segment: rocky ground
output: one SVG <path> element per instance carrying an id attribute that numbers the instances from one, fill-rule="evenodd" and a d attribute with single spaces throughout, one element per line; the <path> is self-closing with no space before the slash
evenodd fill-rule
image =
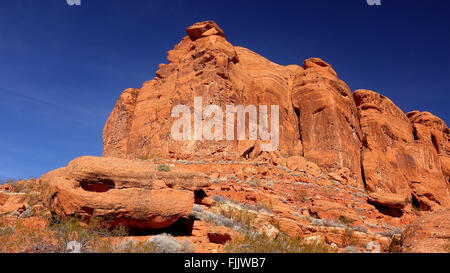
<path id="1" fill-rule="evenodd" d="M 157 229 L 138 224 L 141 220 L 123 216 L 140 209 L 140 214 L 153 214 L 176 204 L 178 199 L 161 200 L 152 206 L 139 206 L 126 196 L 107 212 L 107 206 L 99 208 L 99 203 L 89 203 L 89 194 L 97 195 L 106 200 L 110 191 L 121 191 L 116 189 L 91 192 L 81 189 L 84 193 L 67 200 L 63 198 L 65 188 L 50 189 L 45 177 L 39 180 L 27 180 L 1 186 L 0 198 L 1 252 L 64 252 L 68 251 L 99 252 L 196 252 L 200 253 L 245 252 L 391 252 L 408 251 L 446 251 L 450 245 L 449 226 L 445 221 L 441 223 L 440 247 L 430 243 L 434 248 L 421 247 L 423 240 L 416 247 L 414 232 L 421 232 L 421 237 L 427 237 L 427 233 L 420 230 L 421 221 L 410 226 L 403 247 L 401 235 L 415 219 L 424 214 L 425 221 L 431 217 L 419 208 L 409 207 L 404 209 L 401 217 L 386 215 L 374 205 L 369 203 L 370 197 L 365 191 L 346 184 L 345 178 L 326 173 L 309 161 L 293 170 L 286 166 L 275 166 L 267 162 L 245 161 L 225 161 L 216 163 L 196 161 L 155 159 L 137 160 L 107 159 L 86 157 L 75 160 L 79 169 L 93 177 L 97 178 L 108 172 L 112 182 L 117 186 L 128 174 L 137 177 L 150 177 L 154 180 L 145 185 L 135 182 L 135 189 L 150 188 L 148 184 L 159 185 L 148 191 L 178 191 L 192 194 L 187 211 L 173 214 L 159 213 L 168 219 L 153 218 L 152 222 L 160 224 L 171 218 L 167 227 Z M 141 165 L 147 167 L 142 169 L 132 168 L 132 174 L 128 173 L 130 167 L 119 170 L 113 166 L 118 161 L 122 164 L 127 160 L 129 166 Z M 54 212 L 56 207 L 68 213 L 68 217 L 58 217 Z M 184 180 L 194 181 L 193 174 L 202 178 L 188 186 Z M 90 215 L 91 205 L 103 212 Z M 56 200 L 50 201 L 48 196 L 56 193 Z M 122 220 L 118 222 L 109 221 L 108 217 Z M 145 217 L 144 223 L 151 226 L 148 222 L 149 217 Z M 69 211 L 76 206 L 80 211 Z M 90 216 L 88 221 L 82 216 Z M 95 182 L 103 186 L 104 182 Z M 156 243 L 150 243 L 153 237 Z"/>

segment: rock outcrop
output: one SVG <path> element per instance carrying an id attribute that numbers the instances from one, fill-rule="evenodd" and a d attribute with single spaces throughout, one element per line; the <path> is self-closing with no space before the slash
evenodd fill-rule
<path id="1" fill-rule="evenodd" d="M 441 119 L 428 112 L 422 112 L 414 111 L 407 114 L 408 118 L 409 117 L 414 129 L 415 136 L 418 142 L 427 144 L 432 145 L 438 154 L 440 158 L 442 169 L 442 171 L 446 178 L 449 188 L 450 186 L 450 131 L 445 122 Z"/>
<path id="2" fill-rule="evenodd" d="M 214 104 L 219 106 L 226 112 L 226 106 L 268 105 L 270 115 L 270 105 L 279 105 L 281 134 L 280 139 L 280 150 L 286 154 L 301 155 L 302 151 L 299 133 L 299 123 L 290 99 L 294 75 L 302 70 L 299 66 L 280 66 L 245 48 L 233 47 L 225 38 L 222 30 L 213 22 L 196 23 L 187 29 L 188 37 L 184 37 L 174 49 L 168 52 L 169 64 L 161 64 L 154 80 L 145 83 L 140 89 L 128 89 L 121 96 L 107 122 L 103 133 L 104 147 L 104 156 L 131 158 L 163 156 L 170 156 L 175 158 L 230 157 L 257 157 L 260 153 L 260 143 L 250 139 L 248 131 L 244 140 L 238 140 L 236 131 L 232 134 L 233 141 L 220 140 L 214 141 L 194 141 L 194 129 L 191 134 L 193 141 L 176 141 L 171 136 L 171 127 L 176 119 L 171 117 L 171 109 L 177 105 L 185 105 L 193 109 L 194 97 L 201 97 L 203 106 Z M 225 139 L 225 131 L 221 138 Z M 223 128 L 226 128 L 225 118 Z"/>
<path id="3" fill-rule="evenodd" d="M 177 159 L 247 159 L 258 160 L 296 169 L 308 162 L 317 177 L 325 173 L 340 183 L 361 189 L 366 188 L 371 195 L 368 201 L 385 213 L 400 217 L 406 208 L 413 206 L 426 210 L 450 206 L 450 135 L 448 127 L 442 120 L 428 113 L 412 112 L 406 115 L 389 99 L 373 91 L 359 90 L 353 94 L 347 84 L 339 78 L 331 65 L 318 58 L 311 58 L 304 61 L 302 67 L 298 65 L 280 66 L 247 49 L 231 45 L 226 39 L 224 31 L 212 21 L 206 21 L 195 24 L 187 29 L 187 36 L 168 53 L 169 64 L 161 64 L 154 79 L 146 83 L 139 89 L 127 89 L 120 97 L 106 124 L 103 135 L 105 156 L 134 159 L 159 157 Z M 171 110 L 175 105 L 183 104 L 194 110 L 194 97 L 202 97 L 202 105 L 217 105 L 223 109 L 228 105 L 279 105 L 279 145 L 277 150 L 266 152 L 261 149 L 262 141 L 249 138 L 251 131 L 246 132 L 245 139 L 238 138 L 234 130 L 234 140 L 224 140 L 226 132 L 214 140 L 196 139 L 195 129 L 189 133 L 192 140 L 174 140 L 171 134 L 171 127 L 177 119 L 171 117 Z M 211 117 L 203 117 L 203 126 Z M 223 128 L 227 128 L 224 117 Z"/>
<path id="4" fill-rule="evenodd" d="M 280 231 L 297 236 L 309 235 L 314 236 L 308 223 L 299 226 L 295 221 L 309 221 L 338 228 L 335 233 L 326 232 L 324 239 L 341 247 L 349 246 L 345 238 L 345 225 L 364 231 L 363 225 L 377 231 L 380 227 L 361 219 L 380 219 L 400 225 L 408 224 L 416 217 L 417 210 L 432 211 L 450 207 L 450 132 L 444 121 L 426 112 L 411 112 L 406 115 L 391 100 L 380 94 L 367 90 L 352 91 L 329 64 L 318 58 L 306 59 L 302 65 L 278 65 L 248 49 L 232 45 L 226 40 L 224 31 L 214 22 L 204 21 L 187 28 L 187 35 L 168 54 L 168 64 L 161 64 L 155 78 L 138 89 L 127 89 L 120 96 L 105 126 L 103 133 L 103 158 L 91 157 L 78 158 L 65 167 L 46 174 L 40 179 L 45 189 L 46 205 L 52 212 L 62 215 L 82 215 L 104 219 L 114 226 L 120 223 L 130 228 L 153 229 L 169 227 L 179 219 L 190 214 L 194 203 L 212 207 L 212 199 L 202 199 L 208 194 L 227 193 L 229 198 L 236 198 L 257 204 L 263 200 L 277 203 L 272 209 L 274 214 L 281 217 Z M 245 110 L 257 109 L 257 118 L 274 118 L 273 105 L 278 106 L 279 144 L 273 150 L 263 149 L 270 142 L 253 136 L 261 134 L 259 125 L 252 129 L 249 123 L 251 114 L 244 114 L 247 129 L 243 135 L 238 135 L 237 106 Z M 265 180 L 264 190 L 273 193 L 273 183 L 269 182 L 272 176 L 284 177 L 286 184 L 276 189 L 286 195 L 285 203 L 277 201 L 270 196 L 241 185 L 245 182 L 256 188 Z M 173 136 L 173 125 L 186 117 L 172 110 L 181 104 L 189 114 L 182 140 Z M 155 162 L 160 159 L 177 164 L 189 164 L 191 167 L 175 168 L 168 172 L 159 169 Z M 309 206 L 302 213 L 305 218 L 293 217 L 294 211 L 286 203 Z M 376 241 L 382 244 L 382 249 L 387 250 L 390 244 L 387 240 L 360 234 L 367 242 Z M 205 106 L 218 105 L 223 116 L 204 112 Z M 222 186 L 210 186 L 210 181 L 224 180 Z M 209 129 L 214 138 L 209 139 L 201 132 Z M 234 125 L 231 129 L 227 127 L 229 113 Z M 226 169 L 235 183 L 222 174 Z M 348 204 L 343 201 L 343 192 L 347 192 Z M 257 106 L 267 106 L 267 113 Z M 194 118 L 200 116 L 200 125 Z M 270 224 L 266 229 L 275 230 Z M 195 112 L 198 106 L 203 112 Z"/>
<path id="5" fill-rule="evenodd" d="M 450 209 L 442 210 L 420 217 L 407 228 L 402 235 L 401 245 L 402 245 L 401 251 L 408 253 L 450 253 Z"/>
<path id="6" fill-rule="evenodd" d="M 168 227 L 182 217 L 187 217 L 191 212 L 194 203 L 195 191 L 200 191 L 202 187 L 210 185 L 207 177 L 203 174 L 178 169 L 170 172 L 159 171 L 157 165 L 143 161 L 133 161 L 124 159 L 92 157 L 81 157 L 70 162 L 67 167 L 55 170 L 41 177 L 41 182 L 43 186 L 46 205 L 53 213 L 65 216 L 81 216 L 94 217 L 104 220 L 114 226 L 121 224 L 132 229 L 155 229 Z"/>
<path id="7" fill-rule="evenodd" d="M 357 116 L 357 109 L 350 89 L 343 80 L 338 79 L 337 75 L 330 65 L 318 58 L 312 58 L 304 61 L 302 71 L 296 75 L 292 96 L 293 105 L 299 117 L 302 144 L 304 150 L 303 154 L 305 158 L 330 171 L 346 168 L 350 169 L 354 187 L 363 188 L 361 173 L 360 156 L 361 138 L 360 125 Z"/>

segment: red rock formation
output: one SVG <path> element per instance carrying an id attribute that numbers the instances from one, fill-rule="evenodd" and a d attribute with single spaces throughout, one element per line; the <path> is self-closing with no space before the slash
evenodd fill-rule
<path id="1" fill-rule="evenodd" d="M 450 131 L 445 122 L 441 119 L 428 112 L 422 112 L 414 111 L 407 114 L 413 126 L 416 138 L 418 142 L 433 145 L 440 158 L 443 173 L 446 177 L 447 182 L 450 188 Z"/>
<path id="2" fill-rule="evenodd" d="M 168 53 L 169 64 L 161 64 L 156 78 L 146 83 L 140 90 L 128 89 L 122 94 L 104 129 L 104 156 L 111 156 L 127 158 L 150 157 L 158 155 L 185 158 L 194 157 L 257 157 L 261 151 L 259 141 L 174 141 L 170 135 L 170 130 L 174 120 L 170 116 L 170 111 L 175 105 L 183 104 L 193 108 L 193 100 L 195 96 L 203 97 L 203 105 L 216 104 L 224 109 L 226 105 L 280 105 L 280 135 L 279 156 L 304 156 L 309 160 L 331 171 L 347 167 L 351 172 L 352 184 L 362 187 L 362 183 L 359 159 L 360 155 L 359 124 L 356 113 L 356 108 L 349 88 L 344 82 L 338 79 L 333 69 L 323 61 L 317 58 L 306 60 L 303 68 L 297 65 L 285 66 L 278 65 L 245 48 L 233 46 L 225 40 L 223 32 L 214 22 L 202 22 L 188 28 L 186 37 Z"/>
<path id="3" fill-rule="evenodd" d="M 296 75 L 294 89 L 292 93 L 292 99 L 294 107 L 299 114 L 300 129 L 305 158 L 330 171 L 346 168 L 350 169 L 353 185 L 362 188 L 360 157 L 360 127 L 355 104 L 350 88 L 341 80 L 337 78 L 337 74 L 330 65 L 318 58 L 313 58 L 305 61 L 303 65 L 304 70 Z"/>
<path id="4" fill-rule="evenodd" d="M 158 155 L 185 158 L 194 156 L 198 158 L 215 156 L 236 157 L 258 156 L 260 152 L 260 144 L 255 141 L 176 141 L 171 136 L 171 128 L 176 119 L 171 117 L 171 110 L 174 106 L 182 104 L 193 108 L 194 97 L 202 97 L 203 105 L 217 104 L 225 111 L 225 105 L 279 105 L 281 134 L 280 139 L 280 150 L 287 154 L 298 155 L 302 153 L 299 138 L 298 120 L 293 108 L 289 95 L 292 89 L 293 75 L 302 69 L 298 66 L 290 66 L 284 67 L 273 63 L 247 49 L 232 46 L 224 37 L 223 31 L 213 22 L 196 23 L 187 29 L 188 37 L 184 37 L 174 49 L 168 52 L 169 64 L 161 64 L 154 80 L 145 83 L 141 89 L 128 89 L 120 97 L 104 129 L 104 156 L 112 156 L 126 158 L 153 157 Z"/>
<path id="5" fill-rule="evenodd" d="M 130 228 L 144 229 L 149 228 L 164 228 L 171 225 L 180 218 L 189 216 L 194 202 L 194 191 L 209 185 L 207 178 L 201 174 L 190 171 L 176 170 L 169 172 L 159 172 L 156 165 L 149 162 L 112 158 L 83 157 L 73 160 L 67 167 L 55 170 L 41 177 L 40 182 L 44 185 L 46 205 L 52 212 L 65 216 L 71 216 L 75 215 L 100 218 L 114 225 L 121 223 Z"/>
<path id="6" fill-rule="evenodd" d="M 437 206 L 450 206 L 450 196 L 446 188 L 446 184 L 441 169 L 441 164 L 438 156 L 431 143 L 415 142 L 412 126 L 407 116 L 389 99 L 377 93 L 367 90 L 358 90 L 353 94 L 360 114 L 360 119 L 363 136 L 362 164 L 367 188 L 370 192 L 398 195 L 394 199 L 402 200 L 406 199 L 425 210 L 429 210 Z M 377 203 L 394 209 L 402 204 L 393 204 L 389 201 L 383 204 Z"/>
<path id="7" fill-rule="evenodd" d="M 442 210 L 420 217 L 407 228 L 402 235 L 401 246 L 402 244 L 402 252 L 411 253 L 450 253 L 450 209 Z"/>
<path id="8" fill-rule="evenodd" d="M 427 113 L 414 112 L 406 115 L 388 98 L 368 90 L 358 90 L 352 95 L 350 88 L 341 80 L 329 64 L 318 58 L 305 59 L 302 67 L 296 65 L 280 66 L 247 49 L 234 46 L 227 42 L 223 30 L 213 22 L 208 21 L 195 24 L 187 29 L 187 36 L 168 53 L 169 64 L 161 64 L 156 78 L 146 83 L 139 89 L 128 89 L 121 95 L 104 129 L 104 155 L 125 158 L 151 158 L 155 157 L 232 159 L 245 158 L 264 160 L 272 163 L 297 169 L 306 162 L 319 166 L 314 171 L 318 177 L 325 171 L 338 182 L 361 188 L 366 186 L 370 193 L 381 194 L 386 193 L 386 206 L 396 208 L 413 203 L 427 210 L 437 206 L 450 206 L 450 200 L 445 179 L 450 177 L 449 130 L 443 121 Z M 280 105 L 280 145 L 275 152 L 262 152 L 260 140 L 197 140 L 177 141 L 171 137 L 171 128 L 176 119 L 171 117 L 171 109 L 176 105 L 183 104 L 193 109 L 194 97 L 202 97 L 203 105 L 215 104 L 225 109 L 226 105 Z M 372 199 L 379 205 L 383 198 L 378 197 Z M 399 200 L 398 204 L 392 204 L 392 200 Z"/>

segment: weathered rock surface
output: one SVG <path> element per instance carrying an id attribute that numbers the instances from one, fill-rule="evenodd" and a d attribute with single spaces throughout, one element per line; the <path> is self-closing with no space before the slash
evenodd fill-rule
<path id="1" fill-rule="evenodd" d="M 361 127 L 363 136 L 362 163 L 366 186 L 368 191 L 388 196 L 398 195 L 387 199 L 408 200 L 423 209 L 427 210 L 441 206 L 446 207 L 450 205 L 450 198 L 438 155 L 431 144 L 416 141 L 413 133 L 413 129 L 407 116 L 389 99 L 375 92 L 367 90 L 357 90 L 353 95 L 359 110 Z M 376 204 L 392 208 L 392 201 L 386 201 L 383 205 L 379 198 Z"/>
<path id="2" fill-rule="evenodd" d="M 431 213 L 427 215 L 418 218 L 406 229 L 402 235 L 401 243 L 402 247 L 402 252 L 413 253 L 450 253 L 450 210 L 446 209 Z"/>
<path id="3" fill-rule="evenodd" d="M 441 119 L 428 112 L 422 112 L 414 111 L 407 114 L 413 126 L 415 135 L 418 142 L 423 143 L 430 145 L 433 145 L 434 148 L 439 155 L 442 167 L 442 171 L 445 177 L 449 187 L 450 187 L 450 131 L 445 122 Z"/>
<path id="4" fill-rule="evenodd" d="M 428 113 L 413 112 L 406 115 L 388 98 L 369 90 L 358 90 L 353 94 L 348 86 L 339 78 L 331 65 L 318 58 L 311 58 L 304 61 L 302 67 L 297 65 L 280 66 L 247 49 L 231 45 L 225 38 L 224 31 L 212 21 L 206 21 L 195 24 L 187 29 L 187 36 L 168 53 L 169 64 L 161 64 L 154 79 L 146 83 L 139 89 L 127 89 L 120 97 L 104 128 L 104 156 L 130 158 L 221 159 L 256 159 L 297 170 L 307 168 L 317 178 L 326 172 L 334 181 L 361 189 L 366 187 L 368 192 L 388 196 L 371 200 L 378 206 L 390 208 L 407 207 L 412 204 L 426 210 L 450 206 L 449 184 L 450 174 L 449 130 L 442 120 Z M 238 139 L 236 133 L 233 141 L 216 139 L 212 141 L 194 139 L 194 129 L 191 133 L 192 140 L 176 141 L 171 135 L 171 128 L 176 119 L 171 117 L 171 109 L 178 104 L 187 105 L 193 114 L 194 97 L 202 97 L 202 105 L 216 104 L 225 110 L 227 105 L 279 105 L 280 141 L 277 151 L 262 152 L 260 140 L 249 140 L 250 133 L 246 131 L 246 140 Z M 208 122 L 208 117 L 204 117 L 203 123 Z M 227 128 L 224 117 L 223 128 Z M 225 129 L 221 137 L 226 135 Z"/>
<path id="5" fill-rule="evenodd" d="M 181 158 L 201 157 L 257 157 L 260 153 L 260 141 L 249 140 L 249 132 L 246 133 L 246 140 L 227 141 L 223 140 L 209 141 L 176 141 L 171 136 L 171 128 L 176 119 L 171 117 L 171 108 L 180 104 L 193 108 L 194 97 L 201 97 L 203 106 L 212 104 L 220 106 L 225 113 L 227 104 L 232 106 L 241 105 L 268 105 L 270 118 L 270 105 L 279 105 L 281 135 L 280 140 L 280 148 L 285 154 L 300 155 L 302 151 L 297 118 L 289 96 L 292 88 L 294 74 L 303 70 L 298 66 L 280 66 L 245 48 L 233 47 L 225 38 L 222 30 L 213 22 L 196 23 L 187 29 L 188 37 L 186 37 L 168 53 L 169 64 L 161 64 L 154 80 L 145 83 L 141 89 L 128 89 L 120 97 L 104 128 L 104 156 L 131 158 L 166 156 Z M 222 137 L 226 136 L 224 115 L 224 131 Z M 233 139 L 238 139 L 235 130 Z M 194 138 L 193 129 L 190 137 Z"/>
<path id="6" fill-rule="evenodd" d="M 5 213 L 9 213 L 17 211 L 21 212 L 26 210 L 27 205 L 26 198 L 27 196 L 23 193 L 15 193 L 0 191 L 0 215 Z"/>
<path id="7" fill-rule="evenodd" d="M 361 167 L 359 160 L 360 156 L 360 127 L 355 103 L 350 89 L 342 80 L 338 79 L 336 73 L 329 64 L 318 58 L 313 58 L 304 61 L 302 71 L 296 75 L 292 96 L 293 105 L 299 115 L 301 135 L 305 158 L 330 171 L 338 170 L 345 167 L 350 169 L 353 185 L 362 188 Z"/>
<path id="8" fill-rule="evenodd" d="M 195 172 L 179 170 L 171 172 L 162 172 L 157 170 L 157 165 L 143 161 L 133 161 L 124 159 L 91 157 L 80 157 L 69 163 L 67 167 L 53 171 L 41 177 L 41 182 L 45 189 L 46 206 L 53 212 L 63 216 L 74 215 L 102 218 L 114 225 L 121 223 L 130 228 L 144 229 L 149 228 L 166 228 L 182 217 L 186 217 L 190 214 L 194 201 L 194 191 L 209 185 L 206 176 Z"/>

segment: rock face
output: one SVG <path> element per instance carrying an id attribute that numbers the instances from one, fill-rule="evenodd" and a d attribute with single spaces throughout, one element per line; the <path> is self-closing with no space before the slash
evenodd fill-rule
<path id="1" fill-rule="evenodd" d="M 443 176 L 439 158 L 431 143 L 419 142 L 415 140 L 412 126 L 407 116 L 389 99 L 375 92 L 367 90 L 357 90 L 354 95 L 360 116 L 360 120 L 363 136 L 362 163 L 366 184 L 368 191 L 389 196 L 398 195 L 393 199 L 408 200 L 423 209 L 429 210 L 437 206 L 442 206 L 446 207 L 450 205 L 450 196 L 447 190 L 446 182 Z M 399 206 L 390 202 L 383 203 L 378 202 L 377 205 L 394 208 Z"/>
<path id="2" fill-rule="evenodd" d="M 69 216 L 76 215 L 101 218 L 113 225 L 122 224 L 130 228 L 142 229 L 153 228 L 166 228 L 182 217 L 187 217 L 191 212 L 194 202 L 194 192 L 209 184 L 205 176 L 198 173 L 180 170 L 169 172 L 158 171 L 156 164 L 143 161 L 133 161 L 124 159 L 91 157 L 82 157 L 74 160 L 66 167 L 51 172 L 41 177 L 41 182 L 44 186 L 46 205 L 51 211 L 60 215 Z"/>
<path id="3" fill-rule="evenodd" d="M 427 144 L 432 145 L 438 154 L 439 155 L 442 167 L 442 171 L 446 178 L 449 187 L 450 185 L 450 131 L 444 121 L 428 112 L 422 112 L 414 111 L 407 114 L 413 126 L 415 135 L 418 142 Z"/>
<path id="4" fill-rule="evenodd" d="M 350 89 L 342 80 L 338 79 L 337 75 L 330 65 L 317 57 L 304 61 L 302 71 L 296 75 L 294 88 L 292 94 L 293 105 L 299 115 L 301 138 L 304 150 L 304 157 L 309 160 L 330 171 L 345 168 L 350 169 L 353 185 L 362 188 L 361 167 L 359 160 L 361 143 L 360 138 L 360 125 L 357 116 L 357 109 Z"/>
<path id="5" fill-rule="evenodd" d="M 178 158 L 201 157 L 212 157 L 236 158 L 245 157 L 256 158 L 261 154 L 260 141 L 249 140 L 247 131 L 246 140 L 224 141 L 174 141 L 170 135 L 173 122 L 170 111 L 175 105 L 182 104 L 193 108 L 194 97 L 201 97 L 204 105 L 215 104 L 225 109 L 226 105 L 279 105 L 280 134 L 279 155 L 290 156 L 304 156 L 309 160 L 329 170 L 350 169 L 353 184 L 363 187 L 359 160 L 360 154 L 360 128 L 356 113 L 356 107 L 350 90 L 346 84 L 338 78 L 331 66 L 317 58 L 307 59 L 301 67 L 297 65 L 283 66 L 278 65 L 245 48 L 233 46 L 227 42 L 221 29 L 213 22 L 196 23 L 187 29 L 188 34 L 168 55 L 169 64 L 161 64 L 155 79 L 144 84 L 141 89 L 128 89 L 120 97 L 104 129 L 104 156 L 110 156 L 126 158 L 153 157 L 159 155 Z"/>
<path id="6" fill-rule="evenodd" d="M 299 123 L 290 99 L 294 75 L 302 70 L 299 66 L 281 66 L 273 63 L 251 51 L 240 47 L 234 47 L 225 39 L 223 31 L 213 22 L 196 23 L 187 29 L 188 37 L 186 37 L 168 53 L 169 64 L 161 64 L 154 80 L 145 83 L 141 89 L 128 89 L 121 96 L 107 122 L 103 133 L 104 147 L 104 156 L 127 158 L 166 156 L 181 158 L 198 157 L 255 157 L 259 155 L 259 142 L 249 139 L 249 132 L 246 133 L 246 140 L 222 141 L 175 141 L 171 135 L 172 124 L 178 119 L 170 117 L 173 106 L 183 104 L 193 109 L 194 97 L 201 97 L 203 106 L 212 104 L 220 106 L 224 112 L 227 105 L 268 105 L 279 105 L 281 135 L 280 136 L 280 150 L 287 154 L 298 155 L 302 153 L 299 132 Z M 236 129 L 232 138 L 237 140 Z M 192 131 L 191 137 L 195 138 Z M 226 128 L 224 116 L 224 128 Z"/>
<path id="7" fill-rule="evenodd" d="M 401 246 L 402 244 L 402 252 L 411 253 L 450 253 L 450 209 L 435 212 L 419 218 L 406 229 L 402 235 Z"/>
<path id="8" fill-rule="evenodd" d="M 105 156 L 131 159 L 160 157 L 178 159 L 256 159 L 298 170 L 307 163 L 313 167 L 316 178 L 327 172 L 335 181 L 362 189 L 366 187 L 370 195 L 368 201 L 388 214 L 400 217 L 405 209 L 412 205 L 425 210 L 450 206 L 450 131 L 442 120 L 428 113 L 412 112 L 406 115 L 389 99 L 373 91 L 359 90 L 353 94 L 329 64 L 318 58 L 311 58 L 304 61 L 302 66 L 294 65 L 280 66 L 247 49 L 231 45 L 226 39 L 224 31 L 212 21 L 206 21 L 195 24 L 187 29 L 187 36 L 168 53 L 169 64 L 161 64 L 154 79 L 146 83 L 139 89 L 126 89 L 120 97 L 106 124 L 103 135 Z M 249 138 L 251 132 L 246 132 L 246 139 L 238 139 L 234 129 L 234 140 L 225 140 L 226 131 L 213 141 L 196 139 L 195 129 L 189 133 L 192 140 L 175 140 L 171 135 L 171 127 L 178 119 L 171 116 L 171 110 L 175 105 L 185 104 L 193 113 L 195 97 L 202 97 L 201 105 L 217 105 L 225 111 L 227 105 L 279 105 L 279 145 L 277 151 L 263 152 L 261 146 L 267 143 Z M 203 116 L 203 125 L 207 124 L 211 117 Z M 225 117 L 222 126 L 226 129 Z"/>

